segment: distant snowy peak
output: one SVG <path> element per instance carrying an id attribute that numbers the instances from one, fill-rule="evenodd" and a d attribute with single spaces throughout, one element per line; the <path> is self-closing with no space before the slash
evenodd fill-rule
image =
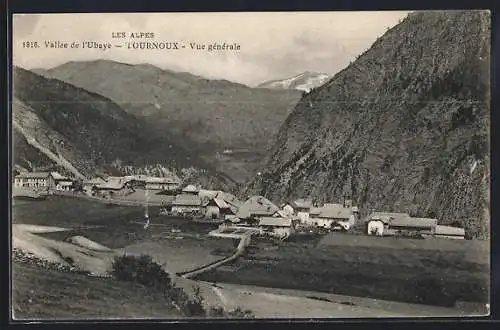
<path id="1" fill-rule="evenodd" d="M 276 80 L 265 82 L 257 86 L 259 88 L 282 89 L 294 89 L 308 92 L 312 89 L 322 85 L 328 81 L 331 77 L 330 75 L 323 73 L 309 72 L 305 72 L 290 78 L 282 80 Z"/>

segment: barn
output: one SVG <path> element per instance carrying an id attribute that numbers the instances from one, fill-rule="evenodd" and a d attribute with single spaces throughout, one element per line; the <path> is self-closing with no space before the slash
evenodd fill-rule
<path id="1" fill-rule="evenodd" d="M 19 188 L 28 188 L 36 190 L 52 190 L 55 186 L 55 180 L 52 173 L 46 172 L 30 172 L 28 173 L 22 173 L 16 176 L 14 183 L 14 187 Z"/>
<path id="2" fill-rule="evenodd" d="M 313 206 L 313 204 L 312 200 L 304 199 L 297 199 L 288 205 L 297 215 L 305 224 L 309 221 L 310 212 Z"/>
<path id="3" fill-rule="evenodd" d="M 436 228 L 434 235 L 437 237 L 453 239 L 465 239 L 465 229 L 463 228 L 448 226 L 441 225 L 437 225 Z"/>
<path id="4" fill-rule="evenodd" d="M 408 213 L 374 212 L 367 218 L 367 234 L 370 235 L 384 236 L 397 235 L 413 234 L 434 235 L 437 224 L 437 219 L 411 217 Z"/>
<path id="5" fill-rule="evenodd" d="M 125 194 L 124 193 L 125 184 L 121 182 L 121 180 L 115 177 L 109 177 L 106 182 L 103 183 L 98 185 L 93 186 L 92 190 L 98 195 L 105 197 L 112 198 L 113 196 Z"/>
<path id="6" fill-rule="evenodd" d="M 258 226 L 263 234 L 266 233 L 275 236 L 283 238 L 289 237 L 293 232 L 297 224 L 298 220 L 295 221 L 291 218 L 269 217 L 268 216 L 260 218 Z"/>
<path id="7" fill-rule="evenodd" d="M 172 203 L 172 212 L 175 214 L 185 214 L 187 213 L 197 215 L 201 214 L 203 208 L 201 199 L 199 196 L 192 194 L 181 194 L 176 196 L 176 197 Z"/>
<path id="8" fill-rule="evenodd" d="M 270 201 L 264 197 L 260 196 L 253 196 L 240 206 L 238 211 L 236 215 L 241 219 L 255 218 L 259 219 L 263 217 L 272 217 L 274 213 L 275 213 L 280 209 Z"/>
<path id="9" fill-rule="evenodd" d="M 69 180 L 62 180 L 58 182 L 56 186 L 56 190 L 60 191 L 64 191 L 69 192 L 67 191 L 72 191 L 74 187 L 73 181 Z"/>
<path id="10" fill-rule="evenodd" d="M 320 207 L 313 207 L 310 212 L 309 219 L 308 223 L 313 224 L 319 227 L 330 228 L 337 228 L 347 230 L 353 226 L 356 220 L 356 214 L 351 206 L 347 206 L 343 204 L 338 204 L 328 203 Z"/>
<path id="11" fill-rule="evenodd" d="M 215 198 L 209 199 L 208 202 L 204 203 L 204 207 L 206 207 L 206 217 L 211 219 L 224 218 L 230 215 L 234 215 L 230 207 L 222 198 L 216 197 Z"/>

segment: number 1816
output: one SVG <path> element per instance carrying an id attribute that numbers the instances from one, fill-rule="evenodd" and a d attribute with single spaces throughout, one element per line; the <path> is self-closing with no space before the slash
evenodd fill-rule
<path id="1" fill-rule="evenodd" d="M 38 42 L 34 41 L 24 41 L 22 44 L 23 48 L 37 48 L 39 47 Z"/>

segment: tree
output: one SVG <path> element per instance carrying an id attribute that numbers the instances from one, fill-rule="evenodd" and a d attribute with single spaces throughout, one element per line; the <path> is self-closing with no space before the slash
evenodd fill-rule
<path id="1" fill-rule="evenodd" d="M 83 192 L 83 180 L 79 179 L 78 179 L 73 182 L 73 190 L 76 192 Z"/>

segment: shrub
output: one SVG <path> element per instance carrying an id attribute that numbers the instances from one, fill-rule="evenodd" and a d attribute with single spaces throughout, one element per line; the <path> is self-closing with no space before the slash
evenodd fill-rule
<path id="1" fill-rule="evenodd" d="M 239 307 L 229 311 L 224 310 L 224 308 L 219 306 L 214 306 L 209 309 L 207 313 L 208 317 L 227 318 L 236 318 L 240 319 L 249 318 L 253 318 L 254 316 L 251 310 L 243 310 Z"/>
<path id="2" fill-rule="evenodd" d="M 254 316 L 251 310 L 243 310 L 239 307 L 235 308 L 237 309 L 232 310 L 227 313 L 227 316 L 231 318 L 253 318 Z"/>
<path id="3" fill-rule="evenodd" d="M 112 270 L 111 274 L 117 279 L 123 281 L 135 282 L 163 293 L 164 298 L 177 308 L 180 312 L 189 317 L 203 317 L 207 316 L 237 318 L 247 318 L 252 317 L 252 312 L 247 310 L 244 311 L 239 308 L 226 312 L 222 307 L 213 307 L 208 310 L 205 309 L 204 300 L 199 287 L 193 286 L 194 296 L 192 300 L 182 288 L 175 287 L 172 283 L 169 274 L 157 263 L 148 255 L 134 256 L 123 255 L 115 258 L 112 264 Z"/>
<path id="4" fill-rule="evenodd" d="M 224 317 L 225 315 L 225 313 L 224 308 L 223 308 L 219 306 L 213 306 L 209 308 L 208 313 L 207 313 L 209 317 Z"/>
<path id="5" fill-rule="evenodd" d="M 123 255 L 115 258 L 112 265 L 112 275 L 119 280 L 134 282 L 162 291 L 171 291 L 172 286 L 169 274 L 148 255 L 134 256 Z"/>
<path id="6" fill-rule="evenodd" d="M 450 307 L 454 305 L 455 301 L 455 297 L 449 294 L 442 283 L 438 279 L 430 278 L 424 278 L 416 281 L 414 287 L 416 295 L 417 301 L 420 303 L 430 305 Z"/>
<path id="7" fill-rule="evenodd" d="M 194 291 L 194 299 L 189 299 L 186 294 L 185 298 L 181 299 L 179 306 L 184 315 L 191 317 L 200 316 L 206 316 L 207 312 L 203 306 L 204 300 L 200 292 L 199 287 L 193 287 Z"/>

